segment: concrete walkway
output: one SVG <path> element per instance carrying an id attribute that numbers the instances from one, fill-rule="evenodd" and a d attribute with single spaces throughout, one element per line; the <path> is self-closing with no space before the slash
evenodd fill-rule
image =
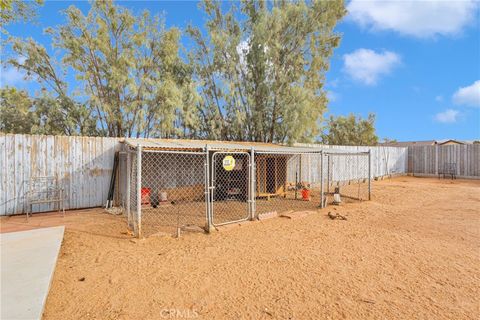
<path id="1" fill-rule="evenodd" d="M 0 234 L 1 266 L 1 277 L 0 316 L 1 320 L 20 319 L 41 319 L 55 267 L 64 232 L 64 226 L 45 228 L 33 230 L 7 233 Z"/>

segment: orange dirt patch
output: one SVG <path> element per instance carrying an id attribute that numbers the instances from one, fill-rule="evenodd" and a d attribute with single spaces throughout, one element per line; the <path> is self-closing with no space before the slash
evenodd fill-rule
<path id="1" fill-rule="evenodd" d="M 347 216 L 349 220 L 329 220 L 327 213 L 334 210 L 332 206 L 298 219 L 277 218 L 251 223 L 208 235 L 196 233 L 183 234 L 178 240 L 169 236 L 137 240 L 125 235 L 126 225 L 122 217 L 114 217 L 96 210 L 78 214 L 77 220 L 68 225 L 44 314 L 44 319 L 140 319 L 183 318 L 222 319 L 228 318 L 251 319 L 364 319 L 478 319 L 480 299 L 480 181 L 459 181 L 401 177 L 373 183 L 373 201 L 335 207 L 335 211 Z"/>

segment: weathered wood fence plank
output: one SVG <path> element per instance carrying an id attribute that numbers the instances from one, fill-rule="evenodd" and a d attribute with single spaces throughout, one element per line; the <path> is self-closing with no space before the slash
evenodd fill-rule
<path id="1" fill-rule="evenodd" d="M 467 145 L 452 145 L 440 146 L 436 145 L 428 146 L 416 146 L 408 147 L 408 173 L 415 175 L 419 175 L 431 176 L 440 174 L 444 171 L 447 164 L 455 164 L 457 176 L 463 178 L 480 178 L 480 144 L 469 144 Z"/>
<path id="2" fill-rule="evenodd" d="M 25 195 L 28 189 L 28 181 L 35 176 L 57 175 L 65 189 L 67 210 L 100 206 L 105 204 L 109 185 L 115 150 L 120 150 L 120 139 L 115 138 L 91 137 L 80 137 L 0 134 L 0 215 L 7 215 L 23 213 L 27 210 Z M 34 211 L 38 212 L 54 210 L 55 206 L 52 203 L 34 206 Z"/>

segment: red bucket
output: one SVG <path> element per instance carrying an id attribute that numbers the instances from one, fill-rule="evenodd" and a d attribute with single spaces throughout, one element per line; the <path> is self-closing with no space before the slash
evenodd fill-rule
<path id="1" fill-rule="evenodd" d="M 310 199 L 310 190 L 306 189 L 303 189 L 302 192 L 302 199 L 306 201 L 309 201 Z"/>
<path id="2" fill-rule="evenodd" d="M 150 188 L 141 188 L 141 204 L 150 204 L 150 200 L 151 190 Z"/>

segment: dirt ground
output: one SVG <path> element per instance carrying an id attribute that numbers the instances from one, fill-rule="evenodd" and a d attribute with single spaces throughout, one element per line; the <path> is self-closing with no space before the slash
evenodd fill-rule
<path id="1" fill-rule="evenodd" d="M 126 234 L 126 224 L 122 217 L 101 213 L 99 209 L 67 215 L 65 236 L 44 314 L 45 319 L 313 319 L 479 319 L 480 309 L 480 181 L 458 181 L 405 177 L 373 183 L 373 201 L 336 207 L 336 212 L 347 215 L 348 220 L 329 220 L 327 213 L 334 210 L 332 206 L 298 219 L 277 218 L 225 228 L 209 235 L 196 233 L 185 234 L 178 239 L 166 236 L 137 240 Z"/>

